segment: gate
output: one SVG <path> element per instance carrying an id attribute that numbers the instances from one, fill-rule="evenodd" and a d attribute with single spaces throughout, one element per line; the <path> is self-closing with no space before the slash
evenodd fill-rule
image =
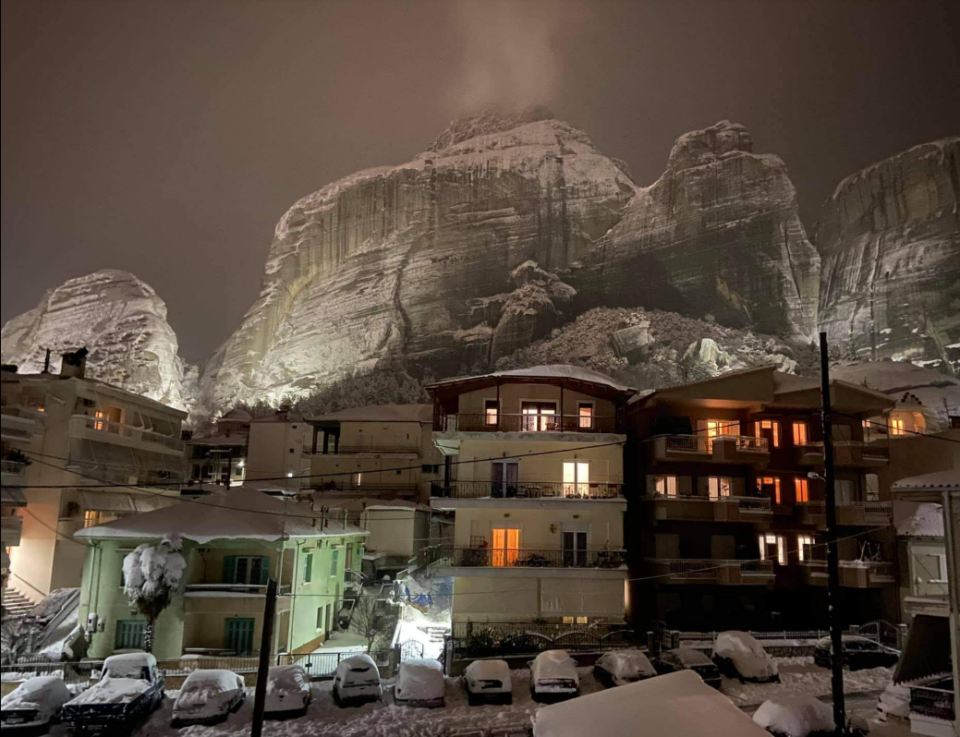
<path id="1" fill-rule="evenodd" d="M 423 659 L 424 654 L 424 647 L 422 643 L 414 640 L 410 640 L 402 644 L 400 648 L 400 659 L 402 663 L 411 660 Z"/>

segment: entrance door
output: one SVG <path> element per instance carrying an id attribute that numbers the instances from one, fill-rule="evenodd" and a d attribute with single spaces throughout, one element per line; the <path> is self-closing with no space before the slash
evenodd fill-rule
<path id="1" fill-rule="evenodd" d="M 493 462 L 491 467 L 492 475 L 491 482 L 492 480 L 491 496 L 496 498 L 515 497 L 517 493 L 519 474 L 519 463 L 515 461 L 505 461 L 503 462 Z"/>
<path id="2" fill-rule="evenodd" d="M 563 563 L 564 567 L 586 567 L 587 563 L 587 532 L 571 532 L 565 531 L 562 533 L 563 555 Z"/>
<path id="3" fill-rule="evenodd" d="M 251 618 L 230 618 L 225 621 L 225 649 L 233 652 L 237 655 L 247 655 L 253 651 L 253 647 L 255 619 Z"/>
<path id="4" fill-rule="evenodd" d="M 137 650 L 143 648 L 146 623 L 141 620 L 118 620 L 116 626 L 115 650 Z"/>
<path id="5" fill-rule="evenodd" d="M 493 531 L 493 567 L 511 567 L 516 565 L 519 559 L 520 545 L 520 529 L 512 529 L 494 528 Z"/>

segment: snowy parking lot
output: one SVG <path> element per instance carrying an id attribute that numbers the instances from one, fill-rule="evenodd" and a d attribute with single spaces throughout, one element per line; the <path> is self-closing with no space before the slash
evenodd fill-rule
<path id="1" fill-rule="evenodd" d="M 265 735 L 283 737 L 444 737 L 462 730 L 529 725 L 532 716 L 540 706 L 530 698 L 530 671 L 514 671 L 513 706 L 469 706 L 459 678 L 446 679 L 446 706 L 438 709 L 421 709 L 395 706 L 392 702 L 392 685 L 386 684 L 383 702 L 356 708 L 340 709 L 334 704 L 331 693 L 332 682 L 314 683 L 314 699 L 307 716 L 297 719 L 267 722 Z M 812 658 L 778 658 L 782 683 L 760 684 L 742 684 L 736 680 L 724 678 L 722 690 L 733 702 L 750 712 L 766 699 L 776 695 L 812 695 L 825 698 L 830 692 L 830 676 L 828 671 L 813 664 Z M 248 733 L 253 711 L 253 693 L 250 689 L 246 704 L 224 724 L 213 726 L 192 726 L 177 730 L 171 727 L 172 705 L 177 692 L 169 691 L 162 707 L 134 734 L 138 737 L 223 737 Z M 850 694 L 864 694 L 857 702 L 862 712 L 873 713 L 876 699 L 874 695 L 889 683 L 893 672 L 885 667 L 869 670 L 845 673 L 846 692 Z M 582 695 L 602 690 L 589 668 L 580 669 Z M 67 737 L 66 727 L 55 727 L 51 734 L 55 737 Z"/>

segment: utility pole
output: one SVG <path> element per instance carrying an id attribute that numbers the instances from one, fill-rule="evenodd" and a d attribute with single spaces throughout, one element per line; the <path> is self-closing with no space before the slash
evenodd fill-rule
<path id="1" fill-rule="evenodd" d="M 264 719 L 266 690 L 271 659 L 271 642 L 277 595 L 277 580 L 271 578 L 268 582 L 263 620 L 255 696 L 251 737 L 261 737 Z"/>
<path id="2" fill-rule="evenodd" d="M 820 342 L 822 423 L 824 450 L 827 560 L 828 578 L 828 618 L 832 647 L 832 688 L 833 706 L 836 735 L 846 734 L 846 715 L 843 680 L 843 647 L 840 608 L 839 555 L 837 537 L 837 524 L 831 404 L 828 346 L 826 332 L 820 332 Z"/>

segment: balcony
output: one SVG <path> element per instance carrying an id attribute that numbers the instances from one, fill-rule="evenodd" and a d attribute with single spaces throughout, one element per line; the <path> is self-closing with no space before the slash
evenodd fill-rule
<path id="1" fill-rule="evenodd" d="M 312 490 L 322 496 L 324 492 L 328 492 L 335 496 L 375 497 L 383 499 L 406 498 L 418 498 L 420 494 L 420 488 L 419 484 L 403 483 L 363 483 L 359 485 L 349 482 L 324 481 L 319 478 L 316 482 L 304 478 L 302 486 L 304 490 Z M 378 472 L 370 472 L 371 476 Z"/>
<path id="2" fill-rule="evenodd" d="M 661 583 L 687 585 L 691 584 L 712 585 L 754 585 L 765 586 L 773 583 L 775 579 L 773 561 L 759 561 L 708 559 L 652 559 L 653 575 L 657 576 Z"/>
<path id="3" fill-rule="evenodd" d="M 19 546 L 21 538 L 23 521 L 21 517 L 12 515 L 0 517 L 0 543 L 4 547 L 12 547 Z"/>
<path id="4" fill-rule="evenodd" d="M 26 464 L 12 461 L 2 461 L 0 464 L 0 482 L 4 486 L 19 486 L 23 485 L 24 475 L 25 477 Z"/>
<path id="5" fill-rule="evenodd" d="M 835 466 L 842 467 L 874 467 L 888 465 L 890 456 L 888 446 L 860 441 L 833 441 Z M 800 466 L 822 466 L 824 462 L 824 455 L 823 442 L 813 442 L 799 447 L 797 461 Z"/>
<path id="6" fill-rule="evenodd" d="M 796 458 L 797 465 L 804 467 L 822 467 L 824 463 L 824 451 L 822 442 L 808 442 L 801 445 L 796 445 L 794 450 Z"/>
<path id="7" fill-rule="evenodd" d="M 213 598 L 265 598 L 267 589 L 266 584 L 235 584 L 213 583 L 198 583 L 185 586 L 185 597 L 192 598 L 208 597 Z"/>
<path id="8" fill-rule="evenodd" d="M 713 499 L 701 496 L 675 496 L 657 495 L 646 499 L 654 504 L 654 512 L 656 520 L 685 521 L 735 522 L 767 523 L 772 517 L 773 513 L 770 499 L 766 497 L 738 497 L 730 496 Z"/>
<path id="9" fill-rule="evenodd" d="M 174 452 L 180 455 L 184 454 L 185 444 L 177 437 L 163 435 L 146 429 L 84 415 L 75 415 L 71 418 L 70 427 L 70 436 L 93 440 L 110 442 L 116 439 L 121 439 L 121 444 L 133 446 L 156 446 L 152 449 L 162 452 Z"/>
<path id="10" fill-rule="evenodd" d="M 765 464 L 769 459 L 768 439 L 748 436 L 738 436 L 728 435 L 713 437 L 699 435 L 672 435 L 654 438 L 654 458 L 658 461 L 707 462 L 749 464 Z"/>
<path id="11" fill-rule="evenodd" d="M 878 588 L 897 585 L 895 567 L 893 563 L 882 561 L 855 561 L 841 560 L 840 565 L 840 587 L 859 589 Z M 805 584 L 816 586 L 828 586 L 827 562 L 823 560 L 804 561 L 800 564 L 803 570 L 803 580 Z"/>
<path id="12" fill-rule="evenodd" d="M 436 499 L 475 500 L 483 499 L 488 500 L 623 500 L 623 485 L 619 483 L 578 483 L 521 481 L 513 483 L 482 481 L 468 481 L 464 482 L 454 482 L 448 485 L 431 484 L 431 498 Z"/>
<path id="13" fill-rule="evenodd" d="M 449 546 L 433 546 L 421 550 L 418 556 L 418 565 L 422 567 L 434 566 L 443 569 L 459 569 L 445 575 L 464 575 L 463 569 L 536 569 L 584 569 L 625 572 L 625 552 L 621 550 L 589 550 L 527 549 L 464 548 Z"/>
<path id="14" fill-rule="evenodd" d="M 587 417 L 576 414 L 555 415 L 535 414 L 502 414 L 498 416 L 485 414 L 446 414 L 440 416 L 434 429 L 438 432 L 486 433 L 507 432 L 540 433 L 620 433 L 623 429 L 615 416 L 601 417 Z"/>
<path id="15" fill-rule="evenodd" d="M 392 444 L 381 442 L 372 442 L 368 444 L 350 445 L 337 445 L 332 452 L 324 452 L 320 450 L 315 452 L 309 451 L 304 451 L 303 456 L 309 458 L 333 458 L 346 455 L 420 455 L 420 446 L 416 444 Z"/>
<path id="16" fill-rule="evenodd" d="M 840 503 L 836 505 L 838 526 L 882 526 L 890 523 L 892 519 L 892 506 L 891 502 L 869 501 L 867 502 L 854 502 Z M 826 508 L 824 502 L 809 502 L 796 505 L 799 523 L 822 527 L 826 527 Z"/>

